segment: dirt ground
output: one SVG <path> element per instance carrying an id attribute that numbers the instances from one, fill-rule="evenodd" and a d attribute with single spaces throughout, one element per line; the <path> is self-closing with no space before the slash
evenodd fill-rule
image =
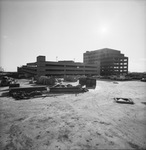
<path id="1" fill-rule="evenodd" d="M 118 85 L 111 81 L 107 81 L 97 80 L 97 85 L 95 90 L 89 90 L 89 92 L 78 94 L 69 94 L 55 95 L 50 97 L 29 99 L 30 100 L 21 100 L 17 101 L 10 97 L 0 97 L 0 140 L 1 138 L 0 149 L 9 150 L 59 150 L 57 149 L 64 150 L 68 149 L 71 150 L 79 149 L 77 150 L 86 149 L 88 150 L 93 149 L 146 149 L 146 82 L 136 81 L 118 81 Z M 121 104 L 114 102 L 113 97 L 121 97 L 132 98 L 135 104 L 134 105 L 128 104 Z M 28 86 L 28 80 L 18 80 L 24 86 Z M 1 93 L 4 88 L 1 88 Z"/>

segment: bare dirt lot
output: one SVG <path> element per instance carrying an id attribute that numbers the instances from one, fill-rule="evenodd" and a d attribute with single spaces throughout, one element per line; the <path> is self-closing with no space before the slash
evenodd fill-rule
<path id="1" fill-rule="evenodd" d="M 97 85 L 95 90 L 89 90 L 89 92 L 78 94 L 65 94 L 42 98 L 37 98 L 26 100 L 21 100 L 17 101 L 10 97 L 0 97 L 0 137 L 1 135 L 0 149 L 9 150 L 54 150 L 60 149 L 62 150 L 69 149 L 73 150 L 78 149 L 127 149 L 146 149 L 146 82 L 134 81 L 118 82 L 118 84 L 113 83 L 113 81 L 105 81 L 97 80 Z M 132 98 L 135 104 L 134 105 L 126 104 L 121 104 L 114 102 L 113 97 L 121 97 Z M 28 81 L 24 80 L 18 81 L 25 86 L 28 86 Z M 2 94 L 2 87 L 0 92 Z"/>

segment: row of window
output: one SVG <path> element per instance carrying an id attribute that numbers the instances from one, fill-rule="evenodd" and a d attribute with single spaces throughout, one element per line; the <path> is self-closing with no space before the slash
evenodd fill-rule
<path id="1" fill-rule="evenodd" d="M 120 57 L 124 57 L 124 54 L 119 54 L 121 55 L 117 54 L 113 54 L 115 55 L 107 54 L 109 55 L 105 54 L 101 54 L 103 55 L 85 55 L 84 58 L 85 60 L 90 59 L 99 59 L 106 58 L 110 58 L 114 60 L 118 60 L 122 61 L 125 60 L 126 62 L 127 58 L 119 58 Z M 118 58 L 116 58 L 117 56 Z M 113 57 L 114 57 L 114 58 L 113 59 Z"/>
<path id="2" fill-rule="evenodd" d="M 88 72 L 97 72 L 97 70 L 54 70 L 46 69 L 46 71 L 55 72 L 62 72 L 60 71 L 65 72 L 85 72 L 83 71 Z"/>
<path id="3" fill-rule="evenodd" d="M 120 56 L 124 58 L 115 57 L 118 56 L 120 55 L 114 55 L 115 56 L 111 55 L 106 55 L 104 56 L 108 56 L 108 58 L 111 58 L 113 60 L 123 61 L 127 61 L 128 59 L 129 58 L 125 58 L 124 55 L 125 54 L 121 54 Z M 86 60 L 90 59 L 88 60 L 93 59 L 104 58 L 106 57 L 101 57 L 105 55 L 99 55 L 95 56 L 97 55 L 93 55 L 91 56 L 84 56 L 84 60 Z M 114 58 L 113 59 L 113 57 L 114 57 Z"/>
<path id="4" fill-rule="evenodd" d="M 37 69 L 35 68 L 27 67 L 23 67 L 23 69 L 26 69 L 30 71 L 37 71 Z"/>
<path id="5" fill-rule="evenodd" d="M 47 67 L 67 67 L 80 68 L 85 68 L 83 67 L 88 68 L 96 68 L 96 66 L 91 66 L 77 65 L 62 65 L 50 64 L 46 64 Z"/>
<path id="6" fill-rule="evenodd" d="M 114 68 L 129 68 L 126 66 L 114 66 Z"/>
<path id="7" fill-rule="evenodd" d="M 53 67 L 64 67 L 64 65 L 60 65 L 52 64 L 47 64 L 44 66 Z"/>
<path id="8" fill-rule="evenodd" d="M 127 62 L 123 63 L 114 63 L 114 65 L 127 65 Z"/>
<path id="9" fill-rule="evenodd" d="M 109 69 L 113 69 L 111 68 L 115 69 L 124 68 L 129 68 L 126 66 L 113 66 L 115 67 L 111 66 L 107 66 L 109 67 L 101 67 L 102 70 L 104 68 Z"/>
<path id="10" fill-rule="evenodd" d="M 112 71 L 117 72 L 127 72 L 127 70 L 100 70 L 103 72 L 114 72 Z"/>

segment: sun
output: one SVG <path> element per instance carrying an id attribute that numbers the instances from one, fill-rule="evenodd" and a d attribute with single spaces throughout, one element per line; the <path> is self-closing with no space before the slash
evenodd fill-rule
<path id="1" fill-rule="evenodd" d="M 107 27 L 102 27 L 101 29 L 101 33 L 104 34 L 106 34 L 108 31 Z"/>

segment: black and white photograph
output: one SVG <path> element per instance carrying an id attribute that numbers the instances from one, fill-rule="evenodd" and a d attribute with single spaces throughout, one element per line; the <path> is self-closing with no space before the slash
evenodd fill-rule
<path id="1" fill-rule="evenodd" d="M 0 0 L 0 150 L 96 150 L 100 149 L 107 150 L 119 149 L 124 150 L 137 150 L 146 149 L 146 0 Z"/>

